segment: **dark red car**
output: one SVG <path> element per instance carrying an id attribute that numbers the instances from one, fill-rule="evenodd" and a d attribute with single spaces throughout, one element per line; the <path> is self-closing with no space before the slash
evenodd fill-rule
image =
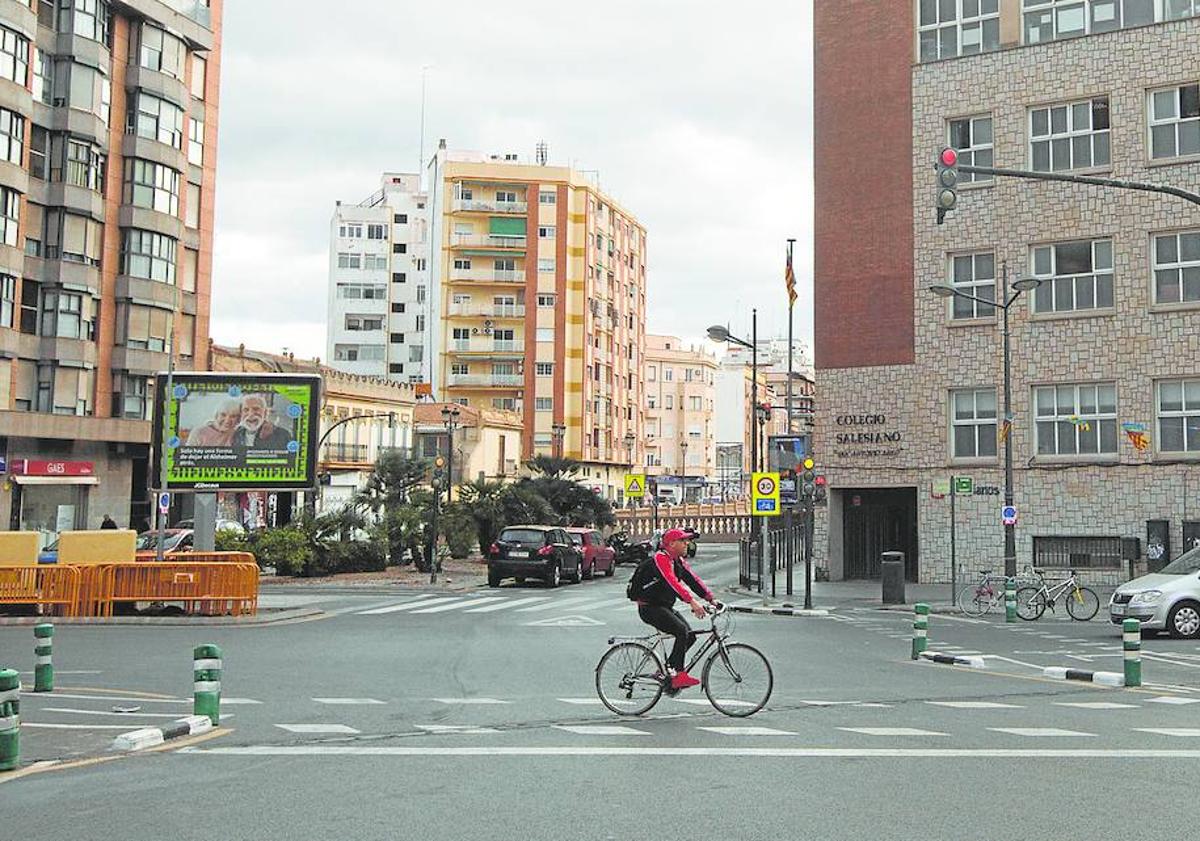
<path id="1" fill-rule="evenodd" d="M 583 578 L 590 579 L 598 572 L 602 572 L 606 576 L 613 576 L 616 563 L 614 550 L 606 544 L 601 534 L 597 531 L 584 528 L 568 528 L 564 529 L 570 537 L 573 545 L 583 553 L 582 574 Z"/>

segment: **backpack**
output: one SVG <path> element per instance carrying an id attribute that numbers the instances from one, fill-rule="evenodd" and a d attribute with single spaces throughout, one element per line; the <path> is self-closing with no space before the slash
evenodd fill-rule
<path id="1" fill-rule="evenodd" d="M 660 579 L 656 565 L 654 555 L 638 563 L 627 584 L 626 593 L 627 598 L 633 601 L 637 601 L 644 598 Z"/>

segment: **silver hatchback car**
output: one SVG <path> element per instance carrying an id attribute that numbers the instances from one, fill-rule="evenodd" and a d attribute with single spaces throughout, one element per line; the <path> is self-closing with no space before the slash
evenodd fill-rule
<path id="1" fill-rule="evenodd" d="M 1159 572 L 1137 578 L 1118 587 L 1111 599 L 1109 608 L 1111 621 L 1117 625 L 1127 618 L 1138 619 L 1144 629 L 1168 631 L 1173 637 L 1194 638 L 1200 637 L 1200 547 L 1182 554 Z"/>

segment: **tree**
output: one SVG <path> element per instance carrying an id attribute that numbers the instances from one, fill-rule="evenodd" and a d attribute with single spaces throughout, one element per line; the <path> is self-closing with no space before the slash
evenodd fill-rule
<path id="1" fill-rule="evenodd" d="M 481 478 L 464 484 L 459 487 L 459 499 L 467 508 L 473 521 L 480 550 L 485 551 L 495 540 L 505 523 L 502 517 L 502 497 L 506 489 L 505 483 Z"/>
<path id="2" fill-rule="evenodd" d="M 574 481 L 554 476 L 539 476 L 534 478 L 521 480 L 516 487 L 523 488 L 545 500 L 552 512 L 556 522 L 563 525 L 603 527 L 615 523 L 615 518 L 610 503 L 602 497 Z"/>
<path id="3" fill-rule="evenodd" d="M 583 466 L 573 459 L 540 454 L 525 462 L 525 466 L 533 472 L 545 477 L 558 478 L 571 478 L 577 475 Z"/>
<path id="4" fill-rule="evenodd" d="M 424 484 L 429 470 L 429 460 L 411 457 L 399 450 L 386 450 L 381 453 L 363 491 L 358 496 L 358 502 L 377 513 L 382 509 L 389 509 L 408 502 L 413 491 Z"/>
<path id="5" fill-rule="evenodd" d="M 501 526 L 525 524 L 549 523 L 555 519 L 555 513 L 546 500 L 524 483 L 507 486 L 498 499 Z"/>

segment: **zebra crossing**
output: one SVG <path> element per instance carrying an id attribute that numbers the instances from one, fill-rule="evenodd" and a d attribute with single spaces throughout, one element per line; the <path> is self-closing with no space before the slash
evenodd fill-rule
<path id="1" fill-rule="evenodd" d="M 564 594 L 544 595 L 521 591 L 503 595 L 486 594 L 456 595 L 419 595 L 406 597 L 395 602 L 352 612 L 356 616 L 388 617 L 442 616 L 456 614 L 484 614 L 492 616 L 503 614 L 526 619 L 536 619 L 552 611 L 569 614 L 604 612 L 619 613 L 629 616 L 634 616 L 633 606 L 623 594 L 615 595 L 612 589 L 606 593 L 585 595 Z"/>

